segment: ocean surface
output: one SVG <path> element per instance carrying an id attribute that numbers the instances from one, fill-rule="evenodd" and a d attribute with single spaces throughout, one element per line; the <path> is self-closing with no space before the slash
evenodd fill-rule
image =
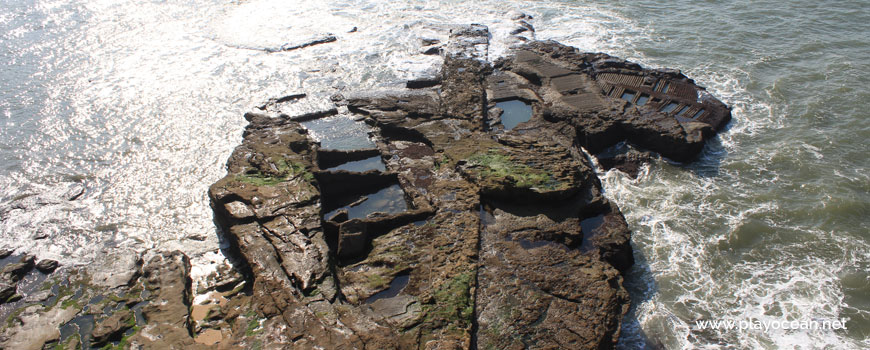
<path id="1" fill-rule="evenodd" d="M 59 260 L 65 265 L 88 264 L 112 250 L 181 249 L 192 257 L 195 275 L 207 272 L 209 263 L 221 259 L 206 188 L 225 174 L 224 162 L 241 139 L 245 111 L 274 97 L 303 92 L 309 96 L 290 106 L 292 112 L 315 110 L 336 93 L 399 88 L 405 79 L 432 74 L 441 59 L 420 54 L 420 38 L 445 39 L 450 24 L 482 23 L 493 32 L 490 60 L 506 53 L 506 35 L 513 27 L 508 11 L 515 9 L 532 15 L 537 39 L 552 39 L 590 51 L 601 51 L 652 67 L 677 68 L 733 107 L 734 122 L 705 149 L 700 161 L 686 165 L 659 160 L 644 169 L 637 180 L 614 171 L 602 175 L 607 194 L 619 204 L 633 230 L 636 264 L 625 281 L 634 301 L 619 343 L 621 349 L 870 349 L 870 129 L 870 13 L 866 1 L 430 1 L 216 1 L 0 0 L 0 245 Z M 702 330 L 698 320 L 774 321 L 846 319 L 846 330 Z M 330 33 L 337 41 L 287 52 L 268 53 L 269 49 L 301 43 Z M 75 201 L 65 200 L 84 190 Z"/>

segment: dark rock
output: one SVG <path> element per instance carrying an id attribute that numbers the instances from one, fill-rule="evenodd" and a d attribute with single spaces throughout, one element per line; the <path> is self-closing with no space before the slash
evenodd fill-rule
<path id="1" fill-rule="evenodd" d="M 631 233 L 626 222 L 624 217 L 616 205 L 611 202 L 608 207 L 594 216 L 585 218 L 580 224 L 583 230 L 584 242 L 582 250 L 586 251 L 591 250 L 595 250 L 601 257 L 605 261 L 609 263 L 622 273 L 626 273 L 630 267 L 634 264 L 634 259 L 630 243 Z"/>
<path id="2" fill-rule="evenodd" d="M 5 299 L 3 302 L 4 303 L 10 303 L 18 301 L 24 298 L 23 297 L 23 296 L 19 294 L 13 294 Z"/>
<path id="3" fill-rule="evenodd" d="M 11 254 L 15 251 L 11 249 L 7 249 L 3 248 L 4 249 L 0 249 L 0 259 L 4 259 L 11 255 Z"/>
<path id="4" fill-rule="evenodd" d="M 329 43 L 337 41 L 337 38 L 333 35 L 326 35 L 321 37 L 315 38 L 302 42 L 287 43 L 278 47 L 272 47 L 262 48 L 262 50 L 271 53 L 285 51 L 290 51 L 308 47 L 321 44 Z"/>
<path id="5" fill-rule="evenodd" d="M 486 104 L 484 84 L 485 77 L 491 69 L 482 59 L 486 59 L 486 54 L 489 41 L 489 33 L 487 27 L 477 25 L 473 25 L 452 30 L 441 75 L 442 87 L 440 95 L 446 116 L 462 119 L 471 119 L 474 124 L 482 125 Z"/>
<path id="6" fill-rule="evenodd" d="M 484 62 L 474 59 L 466 59 L 447 56 L 442 72 L 442 90 L 441 97 L 444 102 L 445 115 L 461 119 L 470 119 L 474 122 L 482 121 L 486 103 L 483 82 L 484 72 L 487 68 Z"/>
<path id="7" fill-rule="evenodd" d="M 521 50 L 516 53 L 515 58 L 514 65 L 511 70 L 516 73 L 527 78 L 532 78 L 531 81 L 542 81 L 542 79 L 550 79 L 568 75 L 574 73 L 574 71 L 567 69 L 563 64 L 553 60 L 549 60 L 536 53 L 529 51 Z"/>
<path id="8" fill-rule="evenodd" d="M 337 254 L 339 258 L 349 258 L 358 256 L 364 252 L 367 248 L 369 239 L 367 231 L 367 225 L 365 221 L 354 219 L 340 223 L 339 229 L 339 233 Z"/>
<path id="9" fill-rule="evenodd" d="M 16 295 L 17 289 L 17 285 L 15 284 L 4 281 L 0 281 L 0 304 L 10 302 L 12 298 Z"/>
<path id="10" fill-rule="evenodd" d="M 297 115 L 290 119 L 300 122 L 303 122 L 337 114 L 338 113 L 337 109 L 334 108 L 326 110 L 318 111 Z"/>
<path id="11" fill-rule="evenodd" d="M 47 259 L 41 259 L 35 266 L 37 270 L 43 273 L 47 274 L 52 272 L 58 268 L 59 267 L 59 263 L 55 260 Z"/>
<path id="12" fill-rule="evenodd" d="M 347 98 L 348 108 L 352 111 L 358 113 L 372 116 L 382 122 L 387 122 L 391 124 L 397 124 L 407 122 L 407 117 L 426 120 L 437 117 L 443 114 L 442 107 L 438 101 L 439 97 L 435 92 L 424 90 L 417 91 L 409 91 L 398 96 L 355 96 Z"/>
<path id="13" fill-rule="evenodd" d="M 437 46 L 432 46 L 434 47 L 429 47 L 422 51 L 422 54 L 427 55 L 437 55 L 441 54 L 442 50 L 441 48 Z"/>
<path id="14" fill-rule="evenodd" d="M 384 174 L 376 170 L 372 170 L 362 173 L 352 173 L 347 171 L 327 172 L 319 172 L 314 175 L 320 185 L 325 207 L 333 207 L 333 199 L 337 197 L 345 197 L 352 193 L 362 193 L 371 192 L 371 189 L 381 188 L 397 183 L 397 178 L 395 174 Z"/>
<path id="15" fill-rule="evenodd" d="M 41 231 L 33 234 L 31 237 L 32 240 L 40 240 L 45 239 L 49 237 L 49 235 L 47 232 Z"/>
<path id="16" fill-rule="evenodd" d="M 325 150 L 321 149 L 317 151 L 317 163 L 320 169 L 326 169 L 334 167 L 346 162 L 367 159 L 379 155 L 379 151 L 375 149 L 363 150 L 353 150 L 349 151 L 337 150 Z"/>
<path id="17" fill-rule="evenodd" d="M 616 169 L 627 174 L 632 178 L 636 178 L 638 175 L 641 167 L 655 159 L 654 154 L 632 150 L 631 151 L 611 156 L 598 156 L 598 162 L 605 170 Z"/>
<path id="18" fill-rule="evenodd" d="M 422 38 L 421 41 L 421 45 L 423 46 L 427 46 L 436 45 L 441 43 L 440 40 L 431 38 Z"/>
<path id="19" fill-rule="evenodd" d="M 120 340 L 126 330 L 130 329 L 135 323 L 133 311 L 126 309 L 122 309 L 117 311 L 109 317 L 99 322 L 95 325 L 91 335 L 91 345 L 95 347 L 100 347 L 106 344 L 110 341 L 115 341 Z"/>
<path id="20" fill-rule="evenodd" d="M 192 234 L 184 237 L 184 239 L 192 240 L 195 241 L 199 241 L 201 242 L 206 240 L 207 238 L 208 237 L 204 234 Z"/>
<path id="21" fill-rule="evenodd" d="M 535 30 L 532 25 L 525 21 L 521 20 L 519 20 L 518 22 L 517 20 L 518 27 L 513 30 L 509 33 L 512 35 L 521 34 L 519 33 L 528 32 L 534 32 Z"/>
<path id="22" fill-rule="evenodd" d="M 329 218 L 327 218 L 327 221 L 333 223 L 339 224 L 344 222 L 348 220 L 349 219 L 347 210 L 342 209 L 344 210 L 339 210 L 336 214 Z"/>
<path id="23" fill-rule="evenodd" d="M 406 83 L 406 88 L 411 89 L 419 89 L 433 87 L 439 85 L 440 83 L 439 79 L 435 78 L 419 78 L 421 79 L 411 80 Z"/>
<path id="24" fill-rule="evenodd" d="M 621 141 L 626 140 L 677 161 L 689 161 L 697 157 L 703 147 L 704 142 L 725 126 L 731 117 L 729 108 L 677 71 L 645 69 L 636 64 L 603 54 L 584 54 L 573 48 L 553 42 L 531 42 L 511 58 L 500 62 L 501 69 L 518 74 L 534 85 L 540 86 L 538 94 L 552 97 L 553 101 L 543 112 L 545 119 L 571 123 L 577 131 L 580 144 L 593 153 L 597 153 Z"/>
<path id="25" fill-rule="evenodd" d="M 304 93 L 294 94 L 286 95 L 281 97 L 269 99 L 266 103 L 258 107 L 261 110 L 266 110 L 270 107 L 279 104 L 299 100 L 308 96 Z"/>
<path id="26" fill-rule="evenodd" d="M 524 342 L 535 344 L 535 349 L 556 348 L 585 349 L 612 348 L 618 339 L 621 319 L 628 310 L 628 294 L 621 286 L 622 278 L 614 268 L 607 264 L 553 245 L 544 245 L 529 249 L 523 248 L 518 242 L 503 241 L 494 243 L 494 251 L 497 255 L 484 254 L 482 258 L 484 266 L 479 275 L 480 290 L 477 299 L 478 334 L 477 345 L 481 348 L 524 348 Z"/>
<path id="27" fill-rule="evenodd" d="M 18 262 L 7 265 L 0 272 L 0 281 L 5 281 L 15 284 L 34 268 L 35 264 L 35 257 L 31 255 L 27 255 L 20 258 Z"/>

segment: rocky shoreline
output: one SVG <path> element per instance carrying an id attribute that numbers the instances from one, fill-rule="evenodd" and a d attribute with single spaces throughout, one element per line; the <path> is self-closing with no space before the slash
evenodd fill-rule
<path id="1" fill-rule="evenodd" d="M 115 274 L 107 276 L 91 269 L 65 269 L 43 278 L 42 301 L 28 295 L 14 300 L 0 335 L 0 347 L 10 349 L 98 347 L 173 349 L 217 348 L 380 349 L 607 349 L 615 346 L 630 300 L 622 279 L 633 263 L 631 233 L 617 205 L 604 196 L 595 165 L 632 172 L 657 154 L 681 163 L 696 159 L 706 142 L 730 121 L 730 109 L 677 70 L 653 70 L 604 54 L 583 52 L 555 42 L 524 40 L 509 55 L 490 63 L 487 58 L 490 33 L 485 26 L 473 25 L 455 28 L 446 43 L 427 39 L 425 53 L 444 56 L 440 76 L 411 81 L 402 92 L 333 96 L 333 108 L 294 117 L 274 112 L 271 105 L 302 99 L 304 95 L 279 98 L 244 116 L 250 123 L 227 164 L 227 176 L 210 186 L 209 196 L 233 265 L 217 270 L 204 284 L 192 285 L 189 259 L 182 252 L 147 252 L 140 256 L 114 256 Z M 16 276 L 12 264 L 5 267 L 0 276 Z M 11 277 L 0 282 L 4 286 L 19 282 Z"/>

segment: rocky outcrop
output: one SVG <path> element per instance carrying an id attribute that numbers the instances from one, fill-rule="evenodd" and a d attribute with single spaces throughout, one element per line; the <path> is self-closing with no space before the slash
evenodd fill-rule
<path id="1" fill-rule="evenodd" d="M 630 148 L 629 149 L 618 153 L 598 154 L 597 158 L 599 165 L 605 170 L 616 169 L 626 174 L 632 178 L 637 178 L 643 165 L 657 158 L 657 156 L 649 152 L 641 151 Z"/>
<path id="2" fill-rule="evenodd" d="M 458 168 L 463 175 L 479 186 L 482 195 L 503 200 L 520 202 L 527 201 L 537 202 L 566 200 L 576 195 L 581 188 L 590 184 L 594 175 L 592 169 L 586 160 L 572 153 L 569 148 L 551 140 L 541 139 L 531 133 L 523 135 L 505 135 L 498 139 L 498 144 L 488 149 L 482 149 L 465 159 L 459 161 Z"/>
<path id="3" fill-rule="evenodd" d="M 22 296 L 16 292 L 19 281 L 31 271 L 35 265 L 35 257 L 31 255 L 24 255 L 19 257 L 16 261 L 9 264 L 0 269 L 0 304 L 21 300 Z M 9 257 L 10 253 L 6 256 L 13 260 L 15 257 Z"/>
<path id="4" fill-rule="evenodd" d="M 287 116 L 272 118 L 250 112 L 243 142 L 228 160 L 228 175 L 210 188 L 209 195 L 224 234 L 245 267 L 253 311 L 263 317 L 260 340 L 266 346 L 304 348 L 557 348 L 590 349 L 612 348 L 619 336 L 621 321 L 630 303 L 621 276 L 633 263 L 629 229 L 617 206 L 605 198 L 589 157 L 622 141 L 654 151 L 677 161 L 687 161 L 698 155 L 704 142 L 731 117 L 727 107 L 676 71 L 652 70 L 602 54 L 586 54 L 554 42 L 529 42 L 491 67 L 487 62 L 489 33 L 485 27 L 474 25 L 453 29 L 448 44 L 436 46 L 445 59 L 439 78 L 409 83 L 410 90 L 396 94 L 335 96 L 337 108 L 328 113 L 366 122 L 377 148 L 352 150 L 323 149 L 302 124 L 309 117 Z M 333 167 L 374 157 L 384 161 L 383 168 L 354 171 Z M 530 114 L 517 122 L 506 101 L 525 103 Z"/>
<path id="5" fill-rule="evenodd" d="M 531 42 L 512 56 L 498 61 L 494 66 L 502 73 L 492 76 L 490 86 L 491 96 L 497 100 L 537 97 L 544 118 L 553 121 L 565 121 L 575 128 L 580 145 L 595 154 L 624 140 L 677 161 L 689 161 L 697 157 L 706 141 L 730 121 L 730 109 L 678 71 L 645 69 L 636 64 L 601 53 L 582 53 L 573 48 L 553 42 Z"/>
<path id="6" fill-rule="evenodd" d="M 11 263 L 3 267 L 0 271 L 0 279 L 12 283 L 16 283 L 19 281 L 29 272 L 35 267 L 36 258 L 31 255 L 25 255 L 20 257 L 17 262 Z"/>
<path id="7" fill-rule="evenodd" d="M 147 322 L 140 331 L 129 340 L 131 344 L 144 344 L 151 348 L 172 349 L 192 349 L 195 345 L 190 327 L 189 312 L 191 305 L 190 263 L 188 257 L 180 252 L 176 251 L 158 254 L 148 261 L 143 270 L 144 288 L 148 295 L 149 303 L 141 308 L 142 316 Z M 94 341 L 101 340 L 117 334 L 121 329 L 115 330 L 110 325 L 124 321 L 131 322 L 128 312 L 121 310 L 96 326 L 94 333 Z"/>
<path id="8" fill-rule="evenodd" d="M 610 349 L 617 342 L 630 301 L 622 277 L 634 263 L 628 226 L 617 205 L 603 195 L 595 164 L 636 174 L 641 164 L 659 155 L 678 161 L 690 161 L 731 116 L 727 107 L 677 71 L 648 69 L 604 54 L 583 53 L 558 43 L 533 41 L 534 28 L 516 13 L 515 52 L 491 64 L 488 58 L 489 31 L 480 25 L 455 27 L 448 42 L 427 41 L 425 53 L 445 56 L 439 76 L 407 83 L 410 90 L 394 93 L 335 95 L 323 111 L 291 116 L 278 113 L 277 105 L 305 98 L 301 93 L 274 99 L 244 117 L 250 122 L 227 164 L 227 175 L 209 188 L 209 198 L 234 268 L 218 269 L 197 287 L 192 285 L 190 260 L 182 252 L 111 252 L 102 263 L 83 268 L 63 267 L 47 276 L 49 288 L 21 284 L 58 269 L 58 262 L 0 251 L 6 265 L 0 272 L 0 298 L 8 321 L 0 334 L 1 348 L 90 347 L 159 349 L 238 348 L 358 349 Z M 358 149 L 333 149 L 310 129 L 322 118 L 340 118 L 362 134 Z"/>
<path id="9" fill-rule="evenodd" d="M 97 347 L 101 347 L 105 345 L 110 341 L 115 340 L 120 340 L 122 337 L 124 332 L 131 328 L 135 323 L 134 314 L 130 309 L 125 309 L 115 313 L 106 319 L 95 325 L 95 326 L 91 334 L 92 338 L 92 346 Z"/>

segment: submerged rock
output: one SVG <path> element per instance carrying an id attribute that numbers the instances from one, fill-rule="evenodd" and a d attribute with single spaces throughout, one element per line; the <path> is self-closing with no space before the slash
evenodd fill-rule
<path id="1" fill-rule="evenodd" d="M 625 152 L 613 155 L 600 155 L 597 157 L 599 163 L 604 170 L 616 169 L 627 174 L 630 178 L 637 178 L 640 172 L 642 166 L 653 161 L 656 157 L 653 153 L 645 152 L 632 149 Z"/>
<path id="2" fill-rule="evenodd" d="M 89 273 L 92 279 L 92 283 L 96 285 L 111 289 L 128 286 L 132 286 L 137 279 L 141 274 L 141 268 L 143 263 L 141 255 L 132 252 L 126 251 L 118 251 L 106 255 L 99 263 L 95 264 L 97 268 L 91 269 Z"/>

